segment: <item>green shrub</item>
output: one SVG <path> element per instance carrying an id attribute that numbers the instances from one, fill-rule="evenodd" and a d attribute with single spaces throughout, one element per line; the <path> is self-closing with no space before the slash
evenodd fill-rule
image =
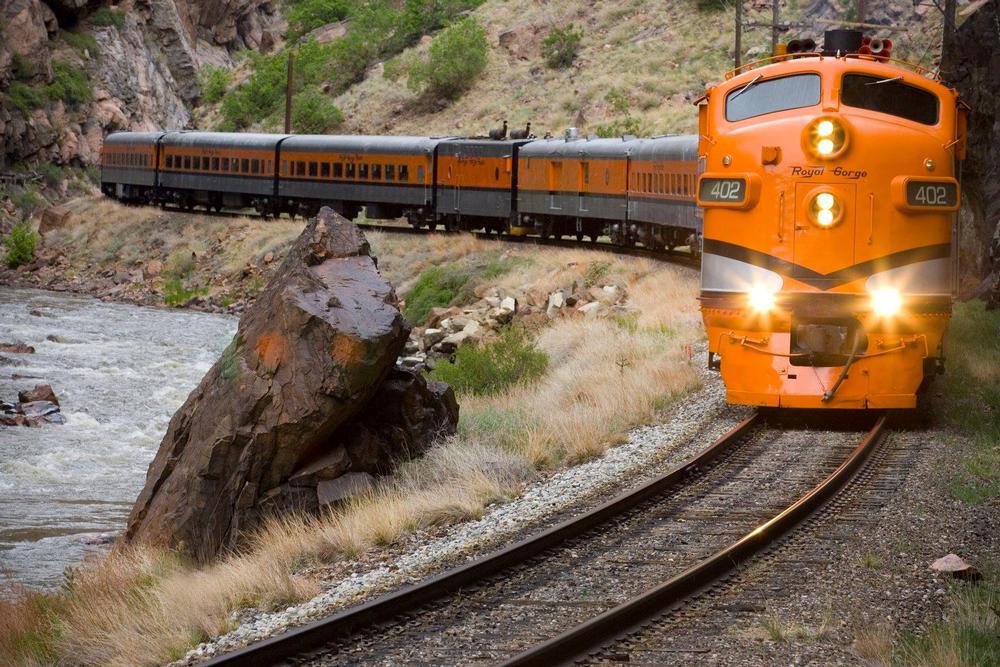
<path id="1" fill-rule="evenodd" d="M 62 36 L 65 42 L 76 50 L 87 53 L 93 58 L 98 58 L 100 54 L 100 50 L 97 42 L 95 38 L 89 34 L 73 32 L 63 32 Z"/>
<path id="2" fill-rule="evenodd" d="M 43 107 L 48 101 L 47 95 L 44 87 L 28 84 L 19 81 L 15 81 L 10 84 L 8 91 L 8 95 L 14 107 L 21 111 L 23 115 L 28 116 L 34 110 Z"/>
<path id="3" fill-rule="evenodd" d="M 22 192 L 11 195 L 11 200 L 19 211 L 23 217 L 27 218 L 36 210 L 45 204 L 46 200 L 37 192 L 33 189 L 28 188 Z"/>
<path id="4" fill-rule="evenodd" d="M 440 363 L 430 375 L 433 379 L 445 382 L 452 386 L 456 392 L 479 395 L 495 395 L 514 385 L 532 382 L 544 375 L 548 364 L 548 357 L 535 344 L 522 329 L 514 327 L 507 329 L 497 338 L 475 346 L 464 346 L 459 348 L 452 362 Z"/>
<path id="5" fill-rule="evenodd" d="M 449 99 L 455 99 L 471 87 L 487 65 L 489 46 L 484 28 L 473 18 L 468 17 L 458 21 L 450 26 L 434 39 L 425 58 L 417 58 L 409 66 L 408 86 L 415 91 Z"/>
<path id="6" fill-rule="evenodd" d="M 605 124 L 598 125 L 595 129 L 596 136 L 603 138 L 613 138 L 628 135 L 639 135 L 644 132 L 640 120 L 631 116 L 631 104 L 627 97 L 618 90 L 613 89 L 606 94 L 605 99 L 608 103 L 613 113 L 624 116 Z"/>
<path id="7" fill-rule="evenodd" d="M 26 220 L 14 226 L 10 233 L 3 238 L 3 243 L 7 250 L 6 261 L 10 268 L 15 268 L 33 260 L 40 237 L 33 229 L 29 221 Z"/>
<path id="8" fill-rule="evenodd" d="M 323 93 L 317 88 L 311 87 L 294 96 L 292 110 L 292 128 L 295 133 L 320 134 L 329 132 L 340 126 L 344 120 L 343 114 L 330 98 Z"/>
<path id="9" fill-rule="evenodd" d="M 48 97 L 53 100 L 62 100 L 68 107 L 77 107 L 90 101 L 92 94 L 90 84 L 84 71 L 66 63 L 55 60 L 52 65 L 54 76 L 53 82 L 47 88 Z"/>
<path id="10" fill-rule="evenodd" d="M 202 67 L 198 74 L 198 82 L 201 89 L 201 98 L 205 103 L 214 104 L 223 98 L 229 85 L 231 78 L 231 73 L 227 68 L 214 66 L 209 64 Z"/>
<path id="11" fill-rule="evenodd" d="M 418 324 L 424 322 L 428 314 L 432 308 L 449 306 L 455 300 L 471 278 L 470 274 L 453 265 L 433 266 L 421 273 L 413 287 L 406 295 L 405 315 L 408 320 Z"/>
<path id="12" fill-rule="evenodd" d="M 87 22 L 96 27 L 110 27 L 121 28 L 125 23 L 125 13 L 106 7 L 101 7 L 87 18 Z"/>
<path id="13" fill-rule="evenodd" d="M 350 14 L 353 3 L 343 0 L 293 0 L 287 15 L 288 27 L 288 37 L 291 41 L 315 29 L 324 25 L 345 19 Z"/>
<path id="14" fill-rule="evenodd" d="M 188 288 L 180 278 L 171 278 L 164 283 L 163 293 L 164 295 L 164 304 L 170 307 L 179 307 L 185 305 L 195 297 L 202 296 L 208 293 L 208 288 Z"/>
<path id="15" fill-rule="evenodd" d="M 25 82 L 30 81 L 36 77 L 38 73 L 37 65 L 35 61 L 16 53 L 12 56 L 12 64 L 14 77 L 18 81 Z"/>
<path id="16" fill-rule="evenodd" d="M 65 178 L 65 174 L 63 168 L 56 164 L 48 162 L 39 162 L 34 168 L 42 177 L 45 183 L 52 187 L 59 186 Z"/>
<path id="17" fill-rule="evenodd" d="M 575 59 L 579 49 L 579 45 L 583 35 L 582 30 L 578 30 L 572 23 L 565 27 L 553 29 L 543 40 L 541 54 L 550 68 L 561 69 L 569 67 Z"/>

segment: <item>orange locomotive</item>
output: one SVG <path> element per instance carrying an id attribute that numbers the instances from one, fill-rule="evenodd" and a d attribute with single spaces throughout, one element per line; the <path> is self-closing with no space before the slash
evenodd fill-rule
<path id="1" fill-rule="evenodd" d="M 951 313 L 951 248 L 953 216 L 960 202 L 955 168 L 964 155 L 965 123 L 957 93 L 920 68 L 865 54 L 860 32 L 828 31 L 824 52 L 772 58 L 731 72 L 724 83 L 708 89 L 700 107 L 699 153 L 705 164 L 698 186 L 698 204 L 705 209 L 701 303 L 709 344 L 709 364 L 721 369 L 730 403 L 805 408 L 912 408 L 930 377 L 943 369 L 942 340 Z"/>

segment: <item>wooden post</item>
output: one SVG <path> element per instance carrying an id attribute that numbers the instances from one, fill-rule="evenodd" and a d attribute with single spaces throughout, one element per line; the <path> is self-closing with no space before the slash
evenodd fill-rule
<path id="1" fill-rule="evenodd" d="M 739 68 L 741 64 L 742 38 L 742 29 L 743 25 L 742 16 L 742 8 L 743 0 L 737 0 L 736 5 L 735 32 L 735 68 Z"/>
<path id="2" fill-rule="evenodd" d="M 294 53 L 292 48 L 288 48 L 288 54 L 286 80 L 285 110 L 284 131 L 287 135 L 291 133 L 292 92 L 293 90 L 293 59 Z"/>
<path id="3" fill-rule="evenodd" d="M 857 0 L 857 16 L 856 21 L 859 23 L 864 23 L 866 16 L 866 4 L 865 0 Z"/>

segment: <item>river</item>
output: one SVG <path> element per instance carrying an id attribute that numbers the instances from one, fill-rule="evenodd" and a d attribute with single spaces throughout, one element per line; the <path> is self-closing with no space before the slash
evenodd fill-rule
<path id="1" fill-rule="evenodd" d="M 5 581 L 0 594 L 14 581 L 39 590 L 59 586 L 66 567 L 80 562 L 112 534 L 121 530 L 173 412 L 180 406 L 231 339 L 237 324 L 235 317 L 107 303 L 84 296 L 0 287 L 0 342 L 22 342 L 35 347 L 35 354 L 0 353 L 0 400 L 16 402 L 17 392 L 45 382 L 53 386 L 67 423 L 34 428 L 0 426 L 0 570 Z"/>

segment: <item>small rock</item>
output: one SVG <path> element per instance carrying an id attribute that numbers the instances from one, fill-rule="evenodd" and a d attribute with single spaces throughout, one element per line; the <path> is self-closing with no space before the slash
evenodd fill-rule
<path id="1" fill-rule="evenodd" d="M 23 343 L 0 343 L 0 352 L 16 354 L 31 354 L 35 353 L 35 348 Z"/>
<path id="2" fill-rule="evenodd" d="M 145 272 L 147 276 L 153 277 L 159 275 L 163 270 L 163 263 L 159 260 L 151 260 L 145 268 Z"/>
<path id="3" fill-rule="evenodd" d="M 577 311 L 589 318 L 597 317 L 602 311 L 604 307 L 600 302 L 595 301 L 593 302 L 589 302 L 577 308 Z"/>
<path id="4" fill-rule="evenodd" d="M 265 264 L 270 264 L 274 261 L 275 257 L 274 253 L 270 251 L 269 251 L 264 255 L 263 260 Z"/>
<path id="5" fill-rule="evenodd" d="M 41 401 L 46 401 L 58 406 L 59 402 L 50 384 L 38 384 L 33 389 L 19 392 L 18 397 L 19 402 L 23 404 Z"/>
<path id="6" fill-rule="evenodd" d="M 475 336 L 479 334 L 481 329 L 481 326 L 479 322 L 474 320 L 470 320 L 464 327 L 462 331 L 470 336 Z"/>
<path id="7" fill-rule="evenodd" d="M 447 336 L 443 330 L 435 328 L 429 328 L 424 331 L 424 337 L 423 337 L 425 349 L 432 347 L 443 340 Z"/>
<path id="8" fill-rule="evenodd" d="M 977 581 L 981 578 L 981 574 L 978 569 L 964 561 L 963 559 L 955 554 L 951 553 L 936 560 L 930 565 L 930 569 L 935 571 L 949 573 L 955 578 L 964 580 Z"/>
<path id="9" fill-rule="evenodd" d="M 561 291 L 559 291 L 551 294 L 548 299 L 546 313 L 549 318 L 555 317 L 560 309 L 565 305 L 565 297 Z"/>
<path id="10" fill-rule="evenodd" d="M 513 313 L 517 311 L 517 300 L 513 297 L 509 296 L 501 300 L 499 307 L 503 310 L 509 311 Z"/>
<path id="11" fill-rule="evenodd" d="M 483 299 L 489 306 L 493 308 L 497 308 L 500 306 L 501 300 L 497 297 L 492 296 L 488 296 Z"/>

